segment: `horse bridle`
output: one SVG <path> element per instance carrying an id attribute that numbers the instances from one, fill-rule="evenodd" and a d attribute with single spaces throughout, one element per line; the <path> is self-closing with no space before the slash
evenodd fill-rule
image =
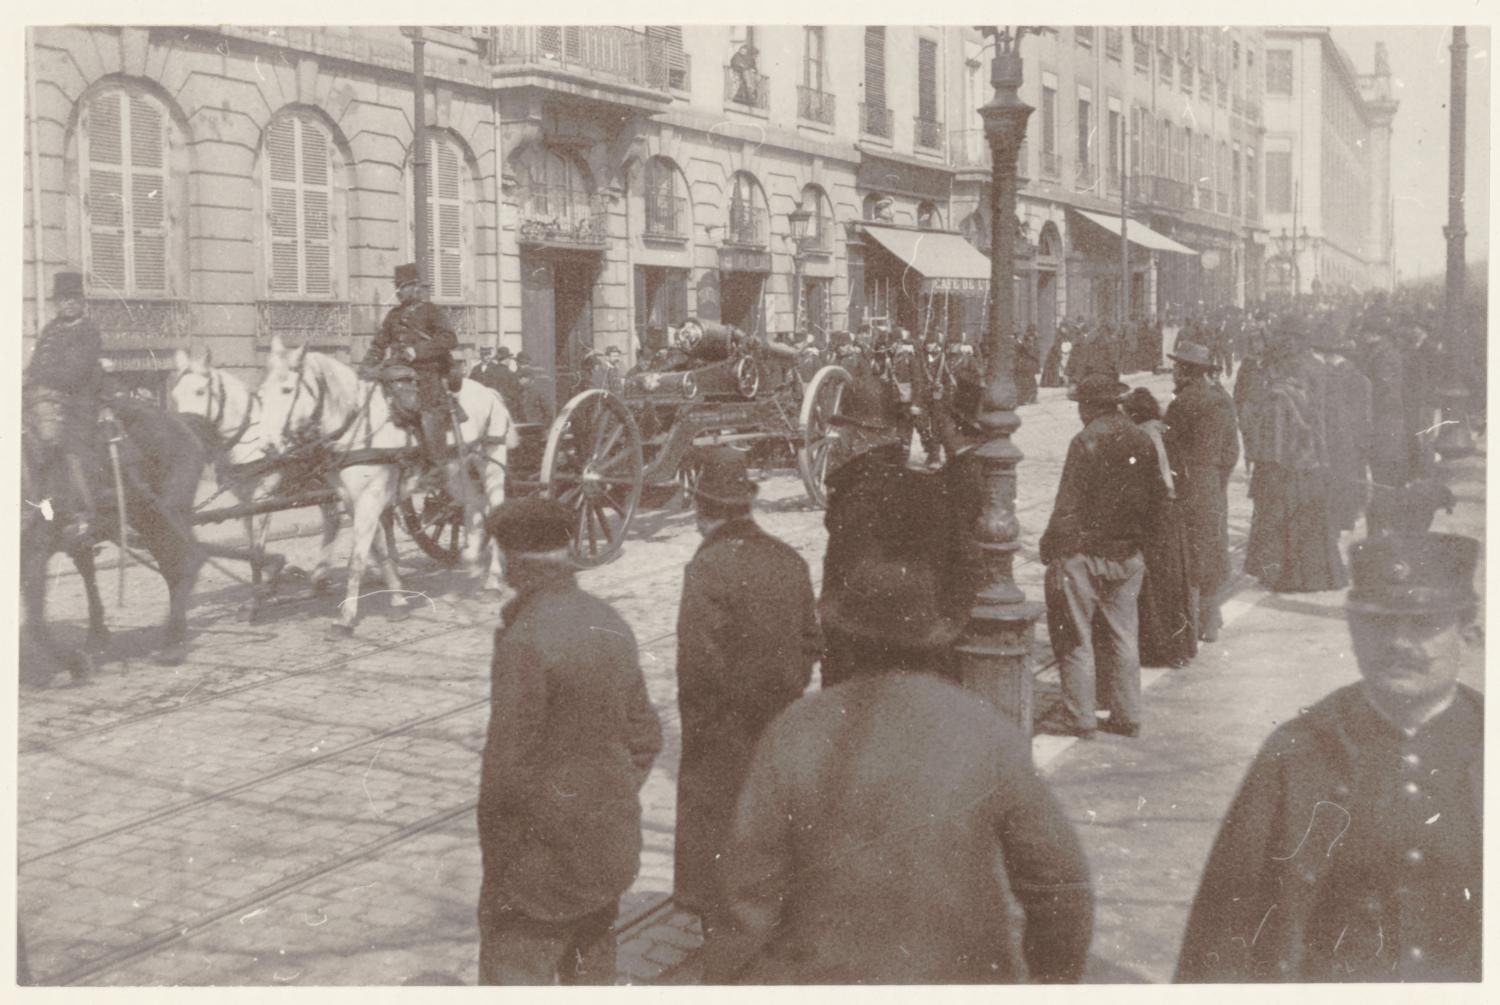
<path id="1" fill-rule="evenodd" d="M 227 390 L 222 372 L 211 369 L 206 374 L 208 402 L 204 413 L 211 431 L 217 436 L 227 410 Z M 235 433 L 219 444 L 220 448 L 227 451 L 238 445 L 246 434 L 251 423 L 252 409 L 247 405 L 243 420 Z M 179 374 L 173 384 L 174 388 L 189 371 L 185 371 Z M 215 413 L 215 393 L 216 389 L 218 402 L 217 413 Z"/>

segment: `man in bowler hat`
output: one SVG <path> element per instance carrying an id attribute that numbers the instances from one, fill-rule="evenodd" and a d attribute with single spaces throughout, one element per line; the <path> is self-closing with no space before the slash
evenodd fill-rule
<path id="1" fill-rule="evenodd" d="M 706 945 L 714 941 L 722 931 L 724 902 L 718 867 L 740 785 L 753 746 L 767 723 L 805 690 L 822 647 L 808 565 L 793 548 L 762 530 L 750 514 L 757 487 L 749 478 L 743 453 L 724 446 L 703 451 L 694 497 L 702 543 L 685 570 L 678 625 L 677 681 L 683 745 L 678 773 L 673 895 L 677 905 L 700 915 Z"/>
<path id="2" fill-rule="evenodd" d="M 23 378 L 27 431 L 33 434 L 41 447 L 38 469 L 43 473 L 45 489 L 65 522 L 67 536 L 80 542 L 89 536 L 94 507 L 93 492 L 88 473 L 93 451 L 99 398 L 104 389 L 104 372 L 101 366 L 102 335 L 85 313 L 83 276 L 75 272 L 61 272 L 54 275 L 53 298 L 57 314 L 41 331 Z"/>
<path id="3" fill-rule="evenodd" d="M 504 552 L 506 577 L 518 594 L 504 606 L 491 666 L 491 712 L 481 766 L 478 823 L 483 869 L 478 915 L 480 934 L 479 984 L 613 984 L 615 979 L 615 924 L 619 899 L 635 880 L 642 845 L 639 791 L 661 746 L 661 725 L 648 699 L 633 632 L 611 605 L 578 587 L 568 549 L 576 514 L 554 499 L 530 497 L 504 502 L 487 520 L 487 530 Z"/>
<path id="4" fill-rule="evenodd" d="M 1141 720 L 1137 601 L 1145 570 L 1143 551 L 1166 495 L 1151 438 L 1120 411 L 1119 399 L 1129 389 L 1111 374 L 1094 373 L 1083 378 L 1068 396 L 1077 402 L 1084 427 L 1070 442 L 1051 518 L 1040 542 L 1040 556 L 1053 590 L 1066 606 L 1048 624 L 1060 633 L 1054 644 L 1060 659 L 1066 733 L 1092 739 L 1096 729 L 1096 659 L 1103 663 L 1103 698 L 1110 713 L 1105 729 L 1131 738 L 1139 734 Z"/>
<path id="5" fill-rule="evenodd" d="M 940 573 L 929 563 L 882 558 L 858 562 L 821 610 L 858 654 L 849 680 L 799 699 L 764 730 L 750 762 L 721 868 L 732 930 L 705 952 L 705 980 L 710 983 L 1002 983 L 1020 980 L 1014 946 L 1018 941 L 1030 982 L 1076 982 L 1081 976 L 1091 937 L 1093 906 L 1088 869 L 1074 830 L 1028 758 L 1028 740 L 981 699 L 934 672 L 963 629 L 964 618 L 945 614 Z M 1012 942 L 1008 901 L 997 863 L 1025 916 L 1022 937 Z"/>
<path id="6" fill-rule="evenodd" d="M 1374 537 L 1353 547 L 1346 615 L 1361 681 L 1341 688 L 1275 731 L 1261 748 L 1223 822 L 1190 915 L 1176 976 L 1179 981 L 1390 981 L 1413 982 L 1477 981 L 1481 978 L 1483 698 L 1457 680 L 1479 601 L 1472 585 L 1480 544 L 1463 536 L 1425 533 Z"/>
<path id="7" fill-rule="evenodd" d="M 417 397 L 420 414 L 415 430 L 425 456 L 434 468 L 443 467 L 445 442 L 450 423 L 450 399 L 444 383 L 452 366 L 452 353 L 457 347 L 457 339 L 442 310 L 430 302 L 428 288 L 415 263 L 396 267 L 394 278 L 399 303 L 388 312 L 363 361 L 364 368 L 373 368 L 388 363 L 404 364 L 416 372 Z"/>

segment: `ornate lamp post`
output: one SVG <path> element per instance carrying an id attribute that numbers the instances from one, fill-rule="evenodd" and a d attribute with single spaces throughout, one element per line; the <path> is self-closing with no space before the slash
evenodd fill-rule
<path id="1" fill-rule="evenodd" d="M 1278 257 L 1287 263 L 1292 273 L 1292 299 L 1300 295 L 1300 249 L 1311 239 L 1304 225 L 1299 235 L 1283 227 L 1281 233 L 1274 238 L 1278 252 Z"/>
<path id="2" fill-rule="evenodd" d="M 1014 379 L 1015 332 L 1013 270 L 1016 239 L 1017 157 L 1032 107 L 1022 101 L 1017 92 L 1023 78 L 1019 44 L 1026 34 L 1043 31 L 1029 26 L 1013 29 L 983 26 L 979 32 L 994 39 L 995 53 L 992 63 L 993 99 L 980 109 L 992 158 L 992 178 L 990 194 L 991 252 L 990 294 L 985 339 L 985 386 L 977 422 L 989 439 L 973 452 L 973 475 L 984 504 L 976 525 L 968 530 L 980 555 L 983 581 L 972 603 L 969 624 L 958 648 L 964 683 L 986 699 L 1030 736 L 1032 731 L 1032 676 L 1029 665 L 1034 622 L 1042 611 L 1015 584 L 1012 567 L 1021 531 L 1015 514 L 1016 466 L 1023 456 L 1010 437 L 1019 426 Z"/>
<path id="3" fill-rule="evenodd" d="M 794 285 L 792 292 L 793 320 L 793 336 L 800 335 L 800 312 L 803 295 L 802 268 L 807 226 L 813 214 L 800 203 L 797 209 L 788 214 L 790 233 L 793 244 Z"/>
<path id="4" fill-rule="evenodd" d="M 413 166 L 414 259 L 423 282 L 430 284 L 428 198 L 428 153 L 425 132 L 425 40 L 422 27 L 402 27 L 401 32 L 412 41 L 414 90 L 413 103 L 413 127 L 414 131 Z"/>
<path id="5" fill-rule="evenodd" d="M 1442 379 L 1439 391 L 1442 423 L 1436 443 L 1436 451 L 1445 460 L 1469 456 L 1476 452 L 1468 427 L 1467 408 L 1469 395 L 1464 385 L 1467 343 L 1463 313 L 1466 280 L 1464 215 L 1466 134 L 1466 27 L 1455 26 L 1450 47 L 1450 131 L 1449 220 L 1443 231 L 1447 244 L 1444 327 L 1442 341 Z"/>

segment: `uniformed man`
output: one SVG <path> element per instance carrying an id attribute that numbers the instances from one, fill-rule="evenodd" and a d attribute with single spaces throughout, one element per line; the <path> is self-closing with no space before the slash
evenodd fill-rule
<path id="1" fill-rule="evenodd" d="M 421 277 L 416 263 L 396 267 L 394 279 L 400 303 L 389 311 L 363 362 L 364 368 L 375 368 L 387 364 L 403 364 L 415 371 L 419 415 L 415 429 L 424 454 L 435 468 L 443 466 L 446 435 L 450 422 L 450 399 L 444 383 L 452 366 L 452 353 L 457 347 L 457 339 L 442 311 L 429 301 L 429 287 Z"/>
<path id="2" fill-rule="evenodd" d="M 54 276 L 53 299 L 57 314 L 42 330 L 24 375 L 24 403 L 29 421 L 28 430 L 39 441 L 44 488 L 63 521 L 68 538 L 80 541 L 88 537 L 93 516 L 93 491 L 87 472 L 94 446 L 99 396 L 105 384 L 101 360 L 101 333 L 85 313 L 83 276 L 75 272 L 61 272 Z"/>
<path id="3" fill-rule="evenodd" d="M 1478 981 L 1481 977 L 1483 698 L 1456 680 L 1479 603 L 1473 585 L 1479 542 L 1453 534 L 1412 534 L 1369 539 L 1351 550 L 1352 582 L 1346 613 L 1361 682 L 1340 688 L 1271 735 L 1250 768 L 1218 835 L 1190 916 L 1177 972 L 1178 981 Z"/>

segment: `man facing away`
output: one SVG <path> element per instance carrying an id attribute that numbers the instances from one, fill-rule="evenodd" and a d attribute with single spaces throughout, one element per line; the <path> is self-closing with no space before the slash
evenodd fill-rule
<path id="1" fill-rule="evenodd" d="M 724 900 L 719 878 L 719 864 L 742 778 L 755 743 L 765 726 L 807 687 L 821 644 L 808 565 L 795 550 L 758 527 L 750 512 L 757 487 L 748 476 L 743 453 L 725 446 L 703 451 L 694 493 L 697 521 L 704 540 L 685 570 L 678 626 L 677 683 L 682 732 L 682 751 L 678 774 L 673 896 L 677 905 L 700 915 L 706 945 L 720 935 Z"/>
<path id="2" fill-rule="evenodd" d="M 1271 981 L 1477 981 L 1481 978 L 1483 698 L 1456 680 L 1479 602 L 1472 585 L 1480 547 L 1474 539 L 1446 534 L 1411 534 L 1372 538 L 1353 547 L 1350 558 L 1353 580 L 1345 610 L 1361 681 L 1341 688 L 1275 731 L 1260 749 L 1223 821 L 1190 915 L 1179 961 L 1178 982 Z"/>
<path id="3" fill-rule="evenodd" d="M 1151 439 L 1119 410 L 1119 398 L 1129 389 L 1109 374 L 1093 374 L 1082 380 L 1069 396 L 1077 401 L 1084 428 L 1070 441 L 1053 511 L 1040 542 L 1040 557 L 1067 605 L 1068 641 L 1062 648 L 1061 673 L 1065 711 L 1064 732 L 1092 739 L 1096 729 L 1096 657 L 1103 657 L 1103 698 L 1111 715 L 1104 729 L 1130 737 L 1138 736 L 1141 718 L 1137 602 L 1145 567 L 1142 551 L 1166 496 Z"/>
<path id="4" fill-rule="evenodd" d="M 575 515 L 555 499 L 529 497 L 505 502 L 488 519 L 488 531 L 504 552 L 506 577 L 518 594 L 502 610 L 503 625 L 495 633 L 490 717 L 481 766 L 478 823 L 483 869 L 478 915 L 480 934 L 479 984 L 613 984 L 615 977 L 615 922 L 619 899 L 635 880 L 642 845 L 640 789 L 661 746 L 661 727 L 647 696 L 632 630 L 609 604 L 578 588 L 568 550 Z"/>
<path id="5" fill-rule="evenodd" d="M 1073 828 L 1028 760 L 1028 741 L 980 698 L 931 672 L 961 631 L 963 620 L 942 614 L 939 574 L 928 564 L 879 558 L 860 562 L 823 606 L 824 616 L 853 646 L 857 657 L 849 680 L 800 699 L 772 723 L 758 743 L 744 783 L 721 873 L 734 929 L 705 955 L 707 983 L 908 983 L 1077 982 L 1091 939 L 1093 905 L 1087 866 Z M 1000 864 L 1025 916 L 1020 962 L 1015 957 Z"/>

